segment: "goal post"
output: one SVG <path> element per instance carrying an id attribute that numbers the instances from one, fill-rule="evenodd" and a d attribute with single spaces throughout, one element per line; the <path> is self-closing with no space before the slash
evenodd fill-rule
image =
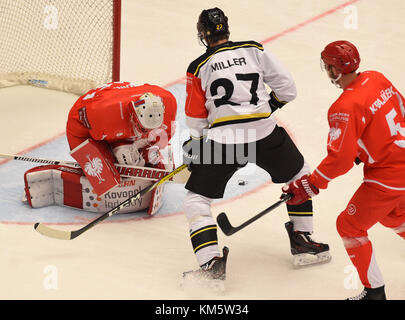
<path id="1" fill-rule="evenodd" d="M 121 0 L 0 0 L 0 88 L 21 84 L 26 84 L 69 92 L 81 95 L 91 89 L 103 83 L 120 80 Z"/>

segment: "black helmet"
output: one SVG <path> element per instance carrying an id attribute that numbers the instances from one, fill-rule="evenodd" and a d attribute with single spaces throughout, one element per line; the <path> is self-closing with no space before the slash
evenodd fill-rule
<path id="1" fill-rule="evenodd" d="M 229 37 L 229 31 L 228 18 L 221 9 L 216 7 L 211 9 L 203 10 L 200 15 L 197 24 L 198 36 L 202 42 L 205 38 L 214 43 L 216 39 L 217 40 Z"/>

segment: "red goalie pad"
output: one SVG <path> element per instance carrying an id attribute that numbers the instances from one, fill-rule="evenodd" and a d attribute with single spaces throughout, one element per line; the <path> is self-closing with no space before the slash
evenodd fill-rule
<path id="1" fill-rule="evenodd" d="M 103 142 L 88 139 L 71 151 L 72 157 L 78 162 L 94 190 L 95 193 L 100 196 L 119 184 L 120 182 L 120 176 L 114 165 L 114 159 L 108 146 Z"/>
<path id="2" fill-rule="evenodd" d="M 33 168 L 27 171 L 24 175 L 25 193 L 28 204 L 32 207 L 40 207 L 50 205 L 56 203 L 76 208 L 82 208 L 82 188 L 80 183 L 80 179 L 83 175 L 81 168 L 75 168 L 59 165 L 47 165 Z M 58 174 L 53 174 L 55 170 Z M 38 181 L 42 183 L 35 183 Z"/>
<path id="3" fill-rule="evenodd" d="M 147 180 L 124 179 L 122 183 L 113 188 L 101 196 L 97 196 L 92 190 L 92 187 L 80 168 L 76 168 L 60 165 L 46 165 L 29 169 L 24 175 L 25 189 L 25 197 L 28 205 L 34 208 L 39 208 L 51 205 L 60 205 L 92 212 L 104 213 L 112 209 L 144 189 L 152 185 L 153 181 Z M 161 207 L 163 200 L 162 200 L 164 184 L 145 194 L 137 199 L 129 205 L 119 211 L 122 213 L 132 213 L 148 209 L 147 213 L 151 215 L 155 214 Z"/>

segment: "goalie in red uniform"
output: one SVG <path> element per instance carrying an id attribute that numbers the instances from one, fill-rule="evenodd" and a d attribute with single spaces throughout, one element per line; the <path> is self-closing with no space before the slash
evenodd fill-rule
<path id="1" fill-rule="evenodd" d="M 327 147 L 328 154 L 311 175 L 307 175 L 283 188 L 283 192 L 293 194 L 290 204 L 298 204 L 319 193 L 319 189 L 325 189 L 333 179 L 348 172 L 355 164 L 364 163 L 364 180 L 349 202 L 345 210 L 337 217 L 337 229 L 349 256 L 357 270 L 364 289 L 358 296 L 349 298 L 355 300 L 386 300 L 384 280 L 376 262 L 374 250 L 366 232 L 378 222 L 391 229 L 401 237 L 405 238 L 405 99 L 391 82 L 380 73 L 375 71 L 356 72 L 359 66 L 360 58 L 357 48 L 349 41 L 336 41 L 327 45 L 321 54 L 321 61 L 331 81 L 344 91 L 328 110 L 328 118 L 330 129 Z"/>
<path id="2" fill-rule="evenodd" d="M 79 171 L 60 166 L 49 166 L 31 169 L 25 176 L 27 196 L 32 207 L 44 206 L 43 200 L 38 201 L 41 197 L 42 192 L 36 192 L 33 186 L 43 179 L 45 172 L 52 178 L 44 180 L 52 180 L 54 185 L 62 185 L 61 190 L 55 192 L 63 197 L 54 197 L 55 203 L 96 211 L 107 211 L 141 189 L 152 183 L 152 181 L 122 181 L 114 163 L 140 167 L 146 166 L 170 171 L 174 168 L 169 141 L 174 133 L 174 125 L 177 109 L 176 99 L 170 92 L 160 87 L 148 84 L 137 86 L 129 82 L 111 82 L 103 85 L 88 92 L 80 97 L 69 112 L 66 130 L 67 139 L 71 150 L 71 155 L 78 161 L 87 179 Z M 132 211 L 144 209 L 148 202 L 145 198 L 143 204 L 139 203 Z M 89 195 L 81 190 L 95 190 Z M 45 201 L 46 205 L 52 203 L 52 199 Z M 166 157 L 161 154 L 164 148 Z M 144 196 L 153 198 L 154 194 Z M 99 200 L 96 204 L 91 198 Z M 153 206 L 152 202 L 149 208 Z"/>
<path id="3" fill-rule="evenodd" d="M 66 130 L 68 141 L 71 151 L 89 138 L 96 141 L 104 141 L 111 146 L 112 153 L 120 164 L 142 165 L 148 163 L 163 169 L 164 165 L 158 153 L 158 149 L 162 149 L 166 147 L 173 134 L 172 129 L 176 114 L 177 108 L 175 97 L 168 91 L 157 86 L 147 84 L 139 86 L 126 82 L 109 83 L 90 91 L 78 99 L 69 113 Z"/>

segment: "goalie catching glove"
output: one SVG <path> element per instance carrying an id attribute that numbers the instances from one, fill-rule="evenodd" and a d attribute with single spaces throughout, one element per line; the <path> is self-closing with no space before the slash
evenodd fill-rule
<path id="1" fill-rule="evenodd" d="M 169 161 L 165 161 L 165 160 L 158 145 L 146 146 L 142 148 L 138 148 L 139 143 L 135 142 L 130 142 L 124 141 L 112 144 L 112 149 L 113 153 L 119 164 L 144 167 L 142 166 L 150 166 L 155 168 L 162 169 L 168 171 L 172 171 L 174 168 L 174 164 L 172 160 L 171 149 L 170 143 L 167 147 L 168 159 Z"/>
<path id="2" fill-rule="evenodd" d="M 142 166 L 141 167 L 145 165 L 145 161 L 142 155 L 139 151 L 136 145 L 132 142 L 119 142 L 112 144 L 112 149 L 113 153 L 119 164 L 138 166 Z"/>
<path id="3" fill-rule="evenodd" d="M 310 182 L 310 175 L 305 175 L 300 178 L 294 181 L 283 187 L 282 190 L 284 193 L 291 194 L 292 198 L 285 203 L 292 205 L 297 205 L 301 204 L 305 202 L 309 199 L 318 194 L 319 194 L 319 189 Z"/>

